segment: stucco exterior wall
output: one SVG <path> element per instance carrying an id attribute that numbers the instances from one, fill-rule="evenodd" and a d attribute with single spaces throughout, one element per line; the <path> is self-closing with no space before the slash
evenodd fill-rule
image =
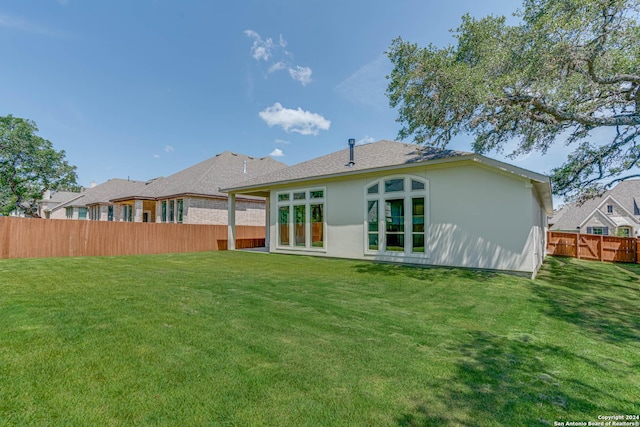
<path id="1" fill-rule="evenodd" d="M 528 272 L 534 272 L 544 255 L 540 248 L 545 224 L 540 215 L 540 207 L 530 181 L 475 165 L 459 165 L 455 166 L 405 170 L 405 174 L 414 175 L 428 180 L 427 215 L 428 219 L 427 254 L 414 254 L 410 257 L 397 253 L 368 254 L 365 250 L 365 188 L 368 183 L 386 176 L 404 174 L 400 171 L 374 174 L 355 179 L 313 183 L 303 186 L 288 186 L 288 188 L 308 188 L 317 185 L 326 187 L 326 218 L 327 228 L 325 250 L 297 250 L 293 248 L 278 248 L 277 215 L 270 215 L 270 248 L 272 252 L 305 254 L 325 256 L 447 266 L 456 266 Z M 271 189 L 271 213 L 277 212 L 277 192 L 287 188 L 283 186 Z"/>

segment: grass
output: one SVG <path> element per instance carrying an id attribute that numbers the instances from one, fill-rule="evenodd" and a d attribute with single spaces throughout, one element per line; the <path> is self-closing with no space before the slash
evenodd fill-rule
<path id="1" fill-rule="evenodd" d="M 640 397 L 640 267 L 550 257 L 536 281 L 508 275 L 455 269 L 425 269 L 342 260 L 234 252 L 150 256 L 0 260 L 0 425 L 343 425 L 442 426 L 553 425 L 555 421 L 597 421 L 597 415 L 638 414 Z"/>

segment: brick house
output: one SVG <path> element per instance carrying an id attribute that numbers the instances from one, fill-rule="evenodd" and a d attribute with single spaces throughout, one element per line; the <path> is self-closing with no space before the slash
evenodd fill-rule
<path id="1" fill-rule="evenodd" d="M 127 194 L 109 199 L 114 206 L 114 221 L 227 225 L 228 213 L 227 195 L 219 189 L 287 167 L 284 163 L 275 160 L 269 157 L 258 158 L 226 151 L 186 169 L 169 176 L 155 179 Z M 265 224 L 265 199 L 258 197 L 249 196 L 236 199 L 237 225 L 256 225 L 261 226 Z"/>

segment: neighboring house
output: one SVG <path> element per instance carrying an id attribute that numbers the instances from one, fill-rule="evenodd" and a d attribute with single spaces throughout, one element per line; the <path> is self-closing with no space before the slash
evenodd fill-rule
<path id="1" fill-rule="evenodd" d="M 573 203 L 564 206 L 556 212 L 550 220 L 551 230 L 558 231 L 577 232 L 590 234 L 611 235 L 634 237 L 640 235 L 640 180 L 629 180 L 621 182 L 612 189 L 605 192 L 602 196 L 587 200 L 583 204 Z"/>
<path id="2" fill-rule="evenodd" d="M 115 207 L 109 200 L 113 198 L 120 197 L 124 194 L 129 194 L 145 187 L 149 183 L 142 181 L 135 181 L 115 178 L 98 185 L 94 184 L 80 193 L 73 193 L 77 195 L 58 205 L 50 211 L 48 218 L 55 219 L 96 220 L 113 221 L 115 216 L 114 211 Z M 46 201 L 43 197 L 42 204 Z"/>
<path id="3" fill-rule="evenodd" d="M 82 201 L 85 205 L 88 211 L 88 219 L 92 220 L 107 221 L 116 221 L 121 218 L 126 214 L 121 211 L 122 208 L 110 200 L 143 190 L 149 186 L 153 181 L 139 181 L 114 178 L 92 188 L 86 192 L 86 196 Z"/>
<path id="4" fill-rule="evenodd" d="M 51 219 L 66 219 L 66 209 L 61 208 L 61 206 L 71 202 L 82 197 L 82 193 L 74 192 L 67 192 L 63 191 L 57 192 L 46 191 L 43 196 L 42 200 L 39 201 L 38 206 L 38 214 L 40 218 Z"/>
<path id="5" fill-rule="evenodd" d="M 226 225 L 228 212 L 227 195 L 219 190 L 221 188 L 285 168 L 288 166 L 269 157 L 256 158 L 227 151 L 165 178 L 157 178 L 144 187 L 135 192 L 130 192 L 112 200 L 116 209 L 115 218 L 120 221 Z M 236 200 L 237 220 L 238 225 L 265 225 L 265 203 L 264 198 L 249 196 Z"/>
<path id="6" fill-rule="evenodd" d="M 229 193 L 229 242 L 235 241 L 234 200 L 240 197 L 253 196 L 267 197 L 269 209 L 267 235 L 269 252 L 298 254 L 430 265 L 454 266 L 526 272 L 535 275 L 545 257 L 547 216 L 553 212 L 549 177 L 475 154 L 449 150 L 434 149 L 390 141 L 380 141 L 354 147 L 334 153 L 295 165 L 223 190 Z"/>

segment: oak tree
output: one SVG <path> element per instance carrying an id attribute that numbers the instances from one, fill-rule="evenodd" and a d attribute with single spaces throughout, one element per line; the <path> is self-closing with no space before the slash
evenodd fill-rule
<path id="1" fill-rule="evenodd" d="M 0 213 L 7 214 L 15 210 L 23 211 L 26 216 L 37 216 L 37 204 L 45 191 L 67 189 L 76 186 L 76 167 L 69 165 L 65 158 L 65 151 L 55 151 L 51 142 L 36 135 L 38 129 L 33 121 L 15 117 L 8 115 L 0 118 Z"/>
<path id="2" fill-rule="evenodd" d="M 515 13 L 517 23 L 510 26 L 504 16 L 489 16 L 479 19 L 466 15 L 454 33 L 457 43 L 443 47 L 431 45 L 422 47 L 399 38 L 393 41 L 387 53 L 393 65 L 387 92 L 391 106 L 398 108 L 398 121 L 404 124 L 398 135 L 402 139 L 413 136 L 416 142 L 445 147 L 457 134 L 472 134 L 474 152 L 503 151 L 507 145 L 516 148 L 507 153 L 513 157 L 536 150 L 545 153 L 554 143 L 566 143 L 573 150 L 564 163 L 552 171 L 553 193 L 569 198 L 583 198 L 597 194 L 623 179 L 640 176 L 640 29 L 638 22 L 640 0 L 525 0 L 522 9 Z"/>

